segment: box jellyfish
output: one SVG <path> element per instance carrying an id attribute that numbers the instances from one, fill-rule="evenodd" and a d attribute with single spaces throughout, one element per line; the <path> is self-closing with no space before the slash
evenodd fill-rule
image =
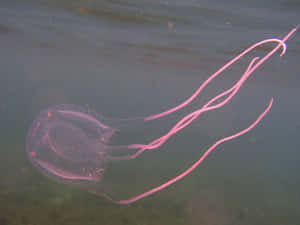
<path id="1" fill-rule="evenodd" d="M 121 160 L 133 160 L 146 151 L 157 149 L 165 143 L 169 138 L 189 125 L 204 112 L 220 108 L 229 102 L 238 92 L 250 75 L 277 51 L 281 50 L 280 56 L 284 55 L 286 51 L 286 42 L 298 28 L 293 28 L 283 39 L 267 39 L 252 45 L 230 61 L 213 74 L 185 101 L 175 107 L 163 112 L 143 118 L 135 119 L 110 119 L 99 115 L 86 109 L 71 105 L 63 105 L 51 107 L 41 112 L 29 129 L 26 141 L 26 150 L 32 164 L 45 175 L 65 183 L 75 184 L 86 189 L 95 194 L 101 195 L 118 204 L 130 204 L 153 194 L 171 185 L 185 177 L 190 173 L 219 145 L 225 142 L 238 137 L 248 132 L 256 126 L 269 111 L 273 102 L 273 97 L 269 102 L 265 109 L 259 114 L 256 120 L 249 123 L 249 126 L 238 132 L 218 140 L 205 150 L 204 154 L 187 169 L 177 176 L 144 192 L 125 200 L 117 199 L 101 189 L 101 184 L 105 178 L 106 166 L 113 161 L 116 163 Z M 255 48 L 267 43 L 274 43 L 277 45 L 264 56 L 260 57 L 254 57 L 249 63 L 239 80 L 230 88 L 214 96 L 205 104 L 197 110 L 188 114 L 181 119 L 163 135 L 155 139 L 148 143 L 133 143 L 126 145 L 113 145 L 111 139 L 118 135 L 122 134 L 124 126 L 135 126 L 137 121 L 145 123 L 161 118 L 173 113 L 191 103 L 201 92 L 204 88 L 225 70 Z M 119 184 L 121 189 L 123 184 Z"/>

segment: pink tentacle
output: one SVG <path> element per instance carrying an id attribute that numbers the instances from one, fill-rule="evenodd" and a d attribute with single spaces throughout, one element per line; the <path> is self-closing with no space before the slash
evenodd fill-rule
<path id="1" fill-rule="evenodd" d="M 168 139 L 173 135 L 182 129 L 187 126 L 200 115 L 204 112 L 219 108 L 223 106 L 233 98 L 246 80 L 255 70 L 281 47 L 282 47 L 282 51 L 280 55 L 281 57 L 286 51 L 286 46 L 285 41 L 298 29 L 294 28 L 281 40 L 279 39 L 267 39 L 254 44 L 230 61 L 222 67 L 215 73 L 209 77 L 191 97 L 180 105 L 162 113 L 154 115 L 155 116 L 146 117 L 145 120 L 151 120 L 156 119 L 171 113 L 178 110 L 188 104 L 202 91 L 205 86 L 209 83 L 222 72 L 246 54 L 259 46 L 267 43 L 274 42 L 278 43 L 277 46 L 266 55 L 257 62 L 256 61 L 260 58 L 258 57 L 253 58 L 248 66 L 246 70 L 243 74 L 238 82 L 231 88 L 221 93 L 212 99 L 208 102 L 201 108 L 187 115 L 178 122 L 168 133 L 157 139 L 153 141 L 148 144 L 139 144 L 129 145 L 133 148 L 140 148 L 140 150 L 133 156 L 136 157 L 146 150 L 149 149 L 153 149 L 157 148 L 163 144 Z M 227 98 L 219 103 L 214 105 L 211 104 L 229 93 L 231 93 Z"/>
<path id="2" fill-rule="evenodd" d="M 286 46 L 284 42 L 286 40 L 296 31 L 296 27 L 295 29 L 291 30 L 289 34 L 287 34 L 284 40 L 276 39 L 267 39 L 260 42 L 254 44 L 245 50 L 237 56 L 231 60 L 223 66 L 217 71 L 208 78 L 189 98 L 177 106 L 170 109 L 161 113 L 146 117 L 146 118 L 143 119 L 146 121 L 157 119 L 163 117 L 172 113 L 184 107 L 193 101 L 209 83 L 225 70 L 229 67 L 248 53 L 259 46 L 265 44 L 265 43 L 276 42 L 278 43 L 278 48 L 281 46 L 283 48 L 281 53 L 280 56 L 284 55 L 286 51 Z"/>
<path id="3" fill-rule="evenodd" d="M 157 114 L 153 116 L 147 117 L 146 116 L 145 120 L 153 120 L 162 117 L 171 113 L 178 110 L 191 102 L 195 98 L 199 95 L 202 90 L 215 78 L 222 72 L 238 60 L 251 51 L 256 48 L 262 45 L 267 43 L 274 42 L 279 43 L 269 53 L 259 60 L 259 57 L 256 57 L 251 60 L 247 68 L 239 80 L 232 87 L 221 93 L 216 96 L 210 100 L 203 106 L 199 109 L 187 115 L 180 120 L 164 135 L 158 138 L 147 144 L 132 144 L 127 147 L 130 149 L 137 149 L 139 150 L 135 153 L 124 158 L 132 159 L 136 158 L 146 150 L 156 149 L 166 142 L 169 138 L 190 124 L 204 112 L 212 110 L 219 108 L 223 106 L 227 103 L 234 97 L 245 82 L 253 72 L 281 47 L 282 49 L 280 56 L 284 55 L 287 48 L 285 42 L 298 28 L 293 28 L 282 40 L 278 39 L 267 39 L 254 44 L 245 50 L 237 56 L 222 67 L 215 73 L 208 78 L 193 95 L 189 97 L 186 101 L 179 105 L 173 108 L 162 113 Z M 218 100 L 227 95 L 228 95 L 225 99 L 215 105 L 214 103 Z"/>
<path id="4" fill-rule="evenodd" d="M 209 148 L 208 148 L 198 161 L 197 161 L 191 166 L 186 170 L 179 175 L 172 179 L 150 190 L 132 198 L 125 200 L 115 201 L 115 203 L 120 204 L 130 204 L 148 196 L 149 196 L 167 187 L 180 180 L 186 176 L 194 170 L 199 164 L 203 162 L 206 157 L 219 145 L 225 142 L 238 137 L 248 132 L 256 126 L 269 111 L 271 107 L 273 102 L 273 97 L 270 101 L 269 105 L 267 107 L 258 117 L 252 124 L 245 129 L 234 134 L 221 139 L 216 142 Z"/>

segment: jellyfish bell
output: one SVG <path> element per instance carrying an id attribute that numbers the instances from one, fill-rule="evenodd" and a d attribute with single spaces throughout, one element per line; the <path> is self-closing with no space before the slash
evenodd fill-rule
<path id="1" fill-rule="evenodd" d="M 35 120 L 29 130 L 26 142 L 26 148 L 30 159 L 33 164 L 46 175 L 55 178 L 59 178 L 67 182 L 92 181 L 99 181 L 101 178 L 101 170 L 104 166 L 105 159 L 106 144 L 115 131 L 115 129 L 103 126 L 88 118 L 95 118 L 93 117 L 84 118 L 83 115 L 89 115 L 78 107 L 63 105 L 49 108 L 41 112 Z M 65 113 L 72 109 L 74 114 Z"/>
<path id="2" fill-rule="evenodd" d="M 26 150 L 32 164 L 45 175 L 61 182 L 70 183 L 85 188 L 92 193 L 103 196 L 112 201 L 118 204 L 130 204 L 153 194 L 171 185 L 185 177 L 190 173 L 219 145 L 247 133 L 256 126 L 269 111 L 273 103 L 273 98 L 270 100 L 268 105 L 262 113 L 247 127 L 236 133 L 220 139 L 214 143 L 204 152 L 202 156 L 183 172 L 162 184 L 155 187 L 149 187 L 148 191 L 123 200 L 119 196 L 115 197 L 106 186 L 106 180 L 110 180 L 106 173 L 107 165 L 113 162 L 130 161 L 135 159 L 140 156 L 143 152 L 157 149 L 176 133 L 180 131 L 189 125 L 203 113 L 223 107 L 226 104 L 234 97 L 253 72 L 257 70 L 267 59 L 280 49 L 282 49 L 280 56 L 286 53 L 286 42 L 298 28 L 294 28 L 282 39 L 267 39 L 254 44 L 224 65 L 215 73 L 210 76 L 188 99 L 177 106 L 161 113 L 142 118 L 122 119 L 109 119 L 99 115 L 91 110 L 71 105 L 65 105 L 55 106 L 45 110 L 40 113 L 31 126 L 28 132 L 26 142 Z M 114 144 L 113 139 L 127 132 L 127 128 L 133 129 L 141 126 L 148 122 L 164 117 L 179 110 L 189 104 L 201 93 L 204 88 L 225 70 L 248 53 L 259 46 L 273 42 L 278 44 L 263 57 L 254 57 L 250 62 L 239 80 L 230 88 L 218 94 L 197 110 L 188 114 L 181 119 L 163 135 L 147 143 Z M 122 189 L 122 183 L 119 183 L 117 188 Z"/>

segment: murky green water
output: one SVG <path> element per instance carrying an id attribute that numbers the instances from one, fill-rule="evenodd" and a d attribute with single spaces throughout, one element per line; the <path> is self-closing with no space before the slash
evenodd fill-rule
<path id="1" fill-rule="evenodd" d="M 158 225 L 177 224 L 208 225 L 255 224 L 292 225 L 299 224 L 300 156 L 298 144 L 300 126 L 298 97 L 300 93 L 299 85 L 300 36 L 298 31 L 288 42 L 288 52 L 281 58 L 276 54 L 257 71 L 253 75 L 230 104 L 219 110 L 205 114 L 190 127 L 175 136 L 159 150 L 145 153 L 138 160 L 109 163 L 107 176 L 112 176 L 110 187 L 125 197 L 139 194 L 177 175 L 193 163 L 210 144 L 247 126 L 263 111 L 270 98 L 274 96 L 274 104 L 270 112 L 260 125 L 248 134 L 221 146 L 189 176 L 169 188 L 129 206 L 119 206 L 71 185 L 58 183 L 39 173 L 30 163 L 25 152 L 25 138 L 30 125 L 39 111 L 56 104 L 73 104 L 88 107 L 107 117 L 133 117 L 148 116 L 162 111 L 183 101 L 212 73 L 246 47 L 265 38 L 281 37 L 300 22 L 300 4 L 296 1 L 229 1 L 225 2 L 192 0 L 182 1 L 152 1 L 148 0 L 118 1 L 75 1 L 63 0 L 32 1 L 4 0 L 0 7 L 0 162 L 0 225 L 20 224 L 35 225 L 66 224 Z M 138 135 L 127 137 L 143 143 L 163 134 L 182 116 L 198 108 L 216 93 L 231 86 L 246 68 L 251 58 L 246 57 L 208 87 L 204 93 L 190 106 L 175 115 L 138 129 Z M 269 46 L 251 53 L 251 57 L 265 54 Z"/>

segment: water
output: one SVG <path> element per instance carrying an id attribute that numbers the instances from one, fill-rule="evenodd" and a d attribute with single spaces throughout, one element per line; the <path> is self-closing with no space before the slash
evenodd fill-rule
<path id="1" fill-rule="evenodd" d="M 212 224 L 299 224 L 299 170 L 298 131 L 300 126 L 298 98 L 299 94 L 299 71 L 300 41 L 298 32 L 288 42 L 288 52 L 281 59 L 277 54 L 254 74 L 231 103 L 220 110 L 203 115 L 196 123 L 172 139 L 158 151 L 146 154 L 138 160 L 125 162 L 107 171 L 114 177 L 118 177 L 118 182 L 112 179 L 111 188 L 119 188 L 124 196 L 129 191 L 139 193 L 159 184 L 178 174 L 194 162 L 208 146 L 219 138 L 229 135 L 249 125 L 265 107 L 270 98 L 274 95 L 274 103 L 270 112 L 260 125 L 247 135 L 221 146 L 190 176 L 168 189 L 128 207 L 119 207 L 102 198 L 98 198 L 72 186 L 58 183 L 39 175 L 29 162 L 25 152 L 25 137 L 31 123 L 41 110 L 57 104 L 73 104 L 91 108 L 105 116 L 121 118 L 147 116 L 160 112 L 183 101 L 211 74 L 226 62 L 251 44 L 266 38 L 281 37 L 300 22 L 298 1 L 228 1 L 224 3 L 213 1 L 31 1 L 4 0 L 0 8 L 0 43 L 1 51 L 0 70 L 1 74 L 0 91 L 1 106 L 0 195 L 0 224 Z M 150 141 L 162 134 L 179 118 L 202 104 L 218 91 L 224 90 L 237 80 L 249 62 L 250 56 L 244 59 L 215 81 L 192 106 L 167 119 L 156 122 L 145 128 L 148 132 L 137 133 L 133 131 L 121 141 L 125 143 L 136 136 L 147 134 L 143 140 Z M 265 54 L 272 46 L 267 46 L 252 53 L 251 57 Z"/>

